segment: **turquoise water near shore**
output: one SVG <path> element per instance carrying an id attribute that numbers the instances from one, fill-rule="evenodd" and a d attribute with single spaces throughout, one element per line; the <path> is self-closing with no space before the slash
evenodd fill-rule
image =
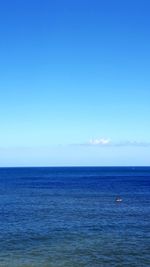
<path id="1" fill-rule="evenodd" d="M 133 168 L 127 167 L 71 167 L 69 168 L 0 168 L 0 267 L 7 267 L 97 267 L 122 267 L 126 266 L 133 267 L 150 267 L 150 167 L 137 167 Z M 116 203 L 115 199 L 119 194 L 123 200 L 121 203 Z"/>

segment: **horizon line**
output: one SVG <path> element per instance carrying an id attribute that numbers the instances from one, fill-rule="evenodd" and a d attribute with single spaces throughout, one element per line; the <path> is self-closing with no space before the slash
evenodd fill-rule
<path id="1" fill-rule="evenodd" d="M 27 166 L 0 166 L 0 169 L 5 168 L 150 168 L 150 165 L 100 165 L 102 166 L 98 165 L 69 165 L 71 166 L 67 165 L 62 165 L 54 166 L 50 166 L 46 165 L 48 166 L 43 165 L 39 166 L 29 166 L 25 165 Z"/>

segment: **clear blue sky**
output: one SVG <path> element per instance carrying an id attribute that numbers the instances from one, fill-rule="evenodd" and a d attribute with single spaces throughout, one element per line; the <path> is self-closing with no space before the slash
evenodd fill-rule
<path id="1" fill-rule="evenodd" d="M 1 3 L 0 12 L 0 139 L 0 166 L 50 165 L 150 165 L 150 15 L 150 2 L 134 0 L 118 1 L 114 0 L 100 1 L 90 0 L 62 1 L 34 0 L 14 1 L 6 0 Z"/>

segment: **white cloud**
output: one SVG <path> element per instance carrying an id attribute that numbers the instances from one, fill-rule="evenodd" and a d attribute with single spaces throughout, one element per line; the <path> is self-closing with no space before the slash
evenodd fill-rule
<path id="1" fill-rule="evenodd" d="M 111 140 L 108 138 L 99 138 L 101 139 L 98 138 L 96 139 L 90 139 L 88 143 L 90 145 L 107 145 L 111 143 Z"/>
<path id="2" fill-rule="evenodd" d="M 78 143 L 67 144 L 70 146 L 87 146 L 100 147 L 150 147 L 150 141 L 142 140 L 124 140 L 126 139 L 118 140 L 119 141 L 115 140 L 113 141 L 112 139 L 103 137 L 101 138 L 91 138 L 89 141 Z"/>
<path id="3" fill-rule="evenodd" d="M 114 142 L 109 138 L 94 138 L 92 139 L 91 139 L 87 142 L 86 143 L 74 144 L 75 145 L 93 146 L 107 146 L 120 147 L 131 146 L 129 147 L 133 146 L 137 147 L 139 146 L 144 147 L 148 147 L 150 146 L 150 142 L 142 141 L 126 140 L 128 141 L 122 140 L 123 141 Z"/>

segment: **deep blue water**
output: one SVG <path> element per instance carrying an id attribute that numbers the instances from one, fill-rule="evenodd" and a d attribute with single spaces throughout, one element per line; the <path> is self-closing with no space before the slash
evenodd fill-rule
<path id="1" fill-rule="evenodd" d="M 150 267 L 150 168 L 139 167 L 133 168 L 106 168 L 87 167 L 83 168 L 0 168 L 0 267 L 40 267 L 122 267 L 126 266 L 131 267 Z M 118 194 L 124 200 L 120 203 L 116 203 L 115 199 Z"/>

